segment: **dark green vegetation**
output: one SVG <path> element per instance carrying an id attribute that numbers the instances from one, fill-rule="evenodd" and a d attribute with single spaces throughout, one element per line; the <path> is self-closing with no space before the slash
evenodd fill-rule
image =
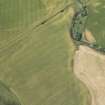
<path id="1" fill-rule="evenodd" d="M 104 41 L 104 31 L 102 31 L 102 35 L 100 35 L 100 39 L 98 35 L 94 33 L 93 37 L 94 36 L 96 40 L 95 44 L 94 42 L 92 43 L 91 43 L 87 41 L 86 40 L 83 34 L 84 34 L 86 28 L 88 28 L 85 26 L 88 26 L 89 30 L 91 26 L 89 26 L 91 25 L 87 23 L 88 11 L 89 8 L 88 3 L 89 1 L 85 3 L 82 3 L 84 2 L 78 0 L 77 5 L 78 3 L 77 10 L 78 11 L 76 11 L 72 20 L 71 33 L 72 40 L 73 38 L 77 44 L 77 45 L 84 44 L 92 48 L 94 48 L 94 49 L 103 53 L 105 53 L 105 51 L 104 42 L 100 40 L 102 40 L 102 37 Z M 102 3 L 98 2 L 94 3 L 93 7 L 97 7 L 101 5 L 102 7 Z M 100 11 L 96 9 L 92 11 L 96 12 L 94 13 L 99 13 Z M 98 25 L 98 22 L 93 23 L 96 25 Z M 91 11 L 92 8 L 91 7 L 90 5 L 90 9 L 91 8 L 90 11 Z M 91 12 L 90 12 L 90 14 L 94 14 Z M 88 20 L 91 21 L 91 19 Z M 104 10 L 104 5 L 103 8 Z M 100 21 L 99 23 L 101 23 Z M 98 31 L 99 33 L 99 30 Z"/>
<path id="2" fill-rule="evenodd" d="M 6 85 L 5 87 L 5 83 L 4 85 L 0 80 L 0 105 L 21 105 L 18 99 L 15 94 L 10 90 L 12 89 L 9 89 Z"/>
<path id="3" fill-rule="evenodd" d="M 70 0 L 43 0 L 43 2 L 40 0 L 0 0 L 1 9 L 0 10 L 0 14 L 2 11 L 2 15 L 0 17 L 0 73 L 0 79 L 4 81 L 14 89 L 20 98 L 23 105 L 89 105 L 89 95 L 87 90 L 85 86 L 80 83 L 75 77 L 72 70 L 72 64 L 71 64 L 75 47 L 72 42 L 69 36 L 69 23 L 71 19 L 72 7 L 60 13 L 52 19 L 44 24 L 39 26 L 35 30 L 34 28 L 37 24 L 46 18 L 50 17 L 58 11 L 63 8 L 68 4 L 71 3 Z"/>
<path id="4" fill-rule="evenodd" d="M 85 30 L 85 24 L 87 19 L 88 13 L 86 5 L 84 8 L 84 5 L 83 7 L 81 3 L 81 9 L 78 10 L 74 15 L 72 20 L 71 31 L 71 36 L 74 40 L 78 41 L 82 41 L 83 40 L 82 36 L 83 38 L 83 33 Z"/>
<path id="5" fill-rule="evenodd" d="M 89 12 L 88 25 L 87 23 L 88 28 L 93 34 L 97 42 L 97 44 L 104 48 L 105 48 L 105 0 L 100 0 L 102 1 L 98 0 L 91 0 L 89 6 Z"/>

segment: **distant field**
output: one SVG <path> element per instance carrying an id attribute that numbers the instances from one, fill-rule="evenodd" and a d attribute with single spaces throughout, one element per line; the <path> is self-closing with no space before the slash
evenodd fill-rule
<path id="1" fill-rule="evenodd" d="M 89 105 L 89 94 L 87 88 L 76 79 L 73 73 L 72 68 L 72 60 L 74 52 L 75 47 L 72 42 L 69 36 L 68 26 L 71 19 L 70 14 L 72 14 L 72 8 L 56 16 L 45 24 L 41 26 L 35 30 L 27 31 L 20 34 L 20 31 L 14 30 L 14 28 L 15 27 L 19 26 L 19 24 L 22 24 L 22 27 L 26 27 L 27 24 L 31 26 L 31 23 L 34 22 L 34 23 L 40 20 L 41 21 L 44 17 L 44 13 L 45 15 L 47 11 L 49 15 L 49 16 L 58 10 L 60 10 L 56 8 L 61 8 L 67 4 L 69 0 L 65 0 L 65 3 L 60 0 L 55 0 L 51 3 L 50 4 L 50 0 L 43 3 L 39 0 L 30 0 L 30 5 L 29 10 L 25 10 L 26 6 L 25 2 L 28 5 L 29 0 L 9 0 L 11 1 L 4 0 L 0 0 L 0 2 L 2 5 L 4 9 L 2 9 L 2 15 L 0 18 L 0 25 L 1 29 L 5 29 L 5 31 L 0 31 L 0 38 L 1 42 L 0 49 L 0 79 L 4 81 L 4 82 L 12 87 L 19 97 L 22 103 L 22 105 Z M 15 1 L 23 2 L 20 7 L 24 11 L 19 11 L 18 10 L 19 14 L 15 13 L 19 8 L 18 5 L 15 9 L 15 7 L 17 4 Z M 45 10 L 45 6 L 48 2 L 48 6 L 50 5 L 54 5 L 56 9 L 52 10 L 49 10 L 52 8 L 48 7 L 46 8 L 50 8 L 46 11 Z M 32 5 L 33 9 L 32 10 L 34 14 L 30 13 L 31 5 Z M 43 4 L 43 8 L 39 6 Z M 10 18 L 6 18 L 9 14 Z M 8 30 L 9 28 L 13 29 L 13 30 Z M 22 16 L 18 15 L 22 13 Z M 40 11 L 39 7 L 42 8 Z M 36 18 L 34 21 L 34 17 Z M 15 5 L 12 4 L 13 2 Z M 36 5 L 36 7 L 33 6 Z M 34 16 L 32 17 L 29 16 Z M 10 5 L 11 2 L 11 6 Z"/>
<path id="2" fill-rule="evenodd" d="M 94 36 L 95 37 L 98 44 L 105 48 L 105 13 L 104 15 L 105 9 L 105 1 L 103 0 L 99 1 L 101 0 L 91 0 L 89 6 L 90 9 L 89 12 L 88 27 L 92 32 Z"/>

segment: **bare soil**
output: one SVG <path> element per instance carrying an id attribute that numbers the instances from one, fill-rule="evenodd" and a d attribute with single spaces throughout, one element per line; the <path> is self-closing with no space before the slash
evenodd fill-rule
<path id="1" fill-rule="evenodd" d="M 86 46 L 80 46 L 78 52 L 77 50 L 74 58 L 74 72 L 77 78 L 81 80 L 87 87 L 89 90 L 91 95 L 92 101 L 91 105 L 105 105 L 105 55 L 103 55 L 98 52 L 97 52 L 94 50 Z"/>
<path id="2" fill-rule="evenodd" d="M 84 35 L 85 39 L 90 43 L 95 43 L 96 41 L 92 33 L 92 32 L 87 29 L 86 28 Z"/>

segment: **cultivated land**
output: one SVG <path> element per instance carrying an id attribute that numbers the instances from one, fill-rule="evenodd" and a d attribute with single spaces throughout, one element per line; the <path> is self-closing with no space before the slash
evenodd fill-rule
<path id="1" fill-rule="evenodd" d="M 105 79 L 105 55 L 103 55 L 99 53 L 98 53 L 90 48 L 86 46 L 80 46 L 78 51 L 76 51 L 76 54 L 74 58 L 74 72 L 75 74 L 78 78 L 79 79 L 87 86 L 90 91 L 92 100 L 92 103 L 88 105 L 105 105 L 105 83 L 104 85 Z"/>
<path id="2" fill-rule="evenodd" d="M 96 40 L 99 45 L 105 48 L 105 13 L 104 15 L 105 7 L 105 0 L 100 0 L 102 1 L 98 0 L 90 0 L 89 3 L 89 16 L 87 24 L 88 22 L 88 28 L 93 34 Z"/>
<path id="3" fill-rule="evenodd" d="M 61 13 L 60 13 L 45 24 L 38 26 L 36 30 L 35 27 L 36 25 L 46 18 L 50 17 L 62 8 L 63 8 L 68 4 L 73 3 L 69 1 L 71 0 L 66 0 L 62 2 L 62 0 L 46 0 L 43 2 L 40 0 L 0 0 L 0 15 L 1 13 L 0 20 L 0 78 L 4 83 L 8 85 L 14 90 L 21 101 L 23 105 L 88 105 L 90 101 L 89 100 L 89 94 L 87 88 L 79 81 L 75 77 L 72 71 L 72 65 L 71 63 L 75 48 L 69 36 L 69 23 L 71 19 L 73 10 L 74 9 L 70 8 Z"/>

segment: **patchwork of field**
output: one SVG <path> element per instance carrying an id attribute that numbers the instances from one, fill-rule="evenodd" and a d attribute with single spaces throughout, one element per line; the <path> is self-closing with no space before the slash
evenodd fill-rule
<path id="1" fill-rule="evenodd" d="M 55 16 L 44 24 L 40 24 L 36 29 L 35 26 L 45 19 L 52 16 L 58 11 L 63 8 L 67 5 L 71 3 L 70 0 L 64 0 L 66 1 L 58 0 L 44 0 L 43 2 L 40 0 L 0 0 L 0 15 L 1 13 L 0 20 L 0 78 L 3 82 L 11 87 L 16 93 L 20 100 L 23 105 L 89 105 L 90 101 L 90 96 L 87 89 L 74 75 L 72 69 L 72 60 L 74 53 L 75 47 L 69 35 L 69 23 L 72 17 L 73 12 L 72 5 L 70 8 L 66 9 L 62 12 L 60 12 Z"/>
<path id="2" fill-rule="evenodd" d="M 90 0 L 89 3 L 89 10 L 90 8 L 89 12 L 89 16 L 87 24 L 88 24 L 88 29 L 91 30 L 91 31 L 93 34 L 96 40 L 99 45 L 105 48 L 105 42 L 104 44 L 105 40 L 105 13 L 104 15 L 105 7 L 105 0 L 100 0 L 102 1 L 98 0 Z"/>

